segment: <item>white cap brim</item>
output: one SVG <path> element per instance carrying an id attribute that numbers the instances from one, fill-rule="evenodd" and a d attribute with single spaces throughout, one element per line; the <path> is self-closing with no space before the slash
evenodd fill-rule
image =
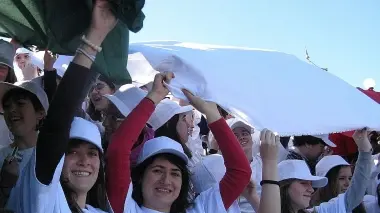
<path id="1" fill-rule="evenodd" d="M 336 146 L 328 137 L 328 135 L 313 135 L 313 136 L 321 139 L 330 147 L 336 147 Z"/>
<path id="2" fill-rule="evenodd" d="M 158 150 L 155 152 L 150 153 L 149 155 L 145 156 L 142 158 L 138 158 L 137 163 L 138 164 L 142 163 L 143 162 L 147 159 L 153 156 L 160 154 L 172 154 L 180 158 L 186 162 L 187 165 L 188 161 L 188 158 L 186 154 L 177 150 L 168 148 L 166 149 L 162 149 Z"/>
<path id="3" fill-rule="evenodd" d="M 131 111 L 119 98 L 113 95 L 107 95 L 109 94 L 103 96 L 108 99 L 120 112 L 125 117 L 127 117 Z"/>
<path id="4" fill-rule="evenodd" d="M 325 177 L 315 176 L 312 175 L 303 177 L 298 177 L 295 179 L 310 181 L 312 182 L 312 187 L 315 188 L 321 188 L 327 185 L 328 181 L 329 180 Z"/>

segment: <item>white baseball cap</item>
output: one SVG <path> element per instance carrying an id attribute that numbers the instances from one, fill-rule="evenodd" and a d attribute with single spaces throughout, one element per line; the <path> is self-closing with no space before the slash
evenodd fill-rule
<path id="1" fill-rule="evenodd" d="M 322 139 L 328 146 L 332 147 L 336 147 L 336 145 L 329 139 L 329 135 L 328 134 L 324 134 L 322 135 L 312 135 L 315 137 Z"/>
<path id="2" fill-rule="evenodd" d="M 70 139 L 78 139 L 83 140 L 90 143 L 94 145 L 103 153 L 103 150 L 101 142 L 101 136 L 99 130 L 97 126 L 91 122 L 79 117 L 75 117 L 71 125 L 70 134 Z"/>
<path id="3" fill-rule="evenodd" d="M 328 182 L 328 180 L 326 177 L 314 176 L 310 173 L 310 170 L 308 166 L 305 161 L 301 160 L 284 160 L 278 164 L 279 178 L 280 181 L 292 179 L 311 181 L 312 183 L 312 187 L 315 188 L 320 188 L 326 186 Z"/>
<path id="4" fill-rule="evenodd" d="M 329 155 L 331 156 L 326 156 L 321 159 L 316 165 L 316 175 L 326 177 L 327 173 L 333 168 L 337 166 L 349 166 L 351 165 L 340 156 L 338 155 Z"/>
<path id="5" fill-rule="evenodd" d="M 194 108 L 190 105 L 186 106 L 181 106 L 177 103 L 173 101 L 168 99 L 163 99 L 156 107 L 155 112 L 151 117 L 149 122 L 148 123 L 152 126 L 153 130 L 157 130 L 159 128 L 172 118 L 174 115 L 192 111 L 193 109 Z"/>
<path id="6" fill-rule="evenodd" d="M 122 86 L 112 95 L 104 95 L 121 113 L 124 117 L 127 117 L 132 110 L 140 103 L 142 99 L 146 97 L 147 93 L 147 92 L 137 87 L 132 84 L 127 84 Z"/>
<path id="7" fill-rule="evenodd" d="M 12 84 L 5 82 L 0 82 L 0 98 L 1 102 L 4 96 L 4 95 L 12 89 L 22 89 L 27 91 L 35 95 L 38 99 L 46 112 L 47 112 L 49 107 L 49 103 L 47 95 L 44 90 L 41 86 L 31 81 L 20 81 L 13 84 Z M 3 108 L 1 103 L 0 106 L 0 112 L 3 112 Z"/>
<path id="8" fill-rule="evenodd" d="M 183 160 L 187 163 L 188 163 L 188 158 L 183 149 L 180 143 L 173 140 L 167 137 L 161 136 L 163 137 L 160 137 L 154 138 L 145 142 L 141 151 L 138 157 L 136 164 L 139 164 L 143 162 L 147 159 L 153 156 L 160 154 L 172 154 L 177 156 Z"/>
<path id="9" fill-rule="evenodd" d="M 224 160 L 222 156 L 218 154 L 214 154 L 205 157 L 192 168 L 191 182 L 193 183 L 195 193 L 200 193 L 214 186 L 220 182 L 224 176 L 226 172 L 226 169 L 224 164 Z"/>
<path id="10" fill-rule="evenodd" d="M 248 124 L 237 118 L 231 118 L 225 121 L 227 122 L 227 123 L 232 130 L 236 128 L 240 128 L 239 127 L 243 128 L 247 130 L 252 134 L 254 133 L 254 128 L 252 127 Z"/>

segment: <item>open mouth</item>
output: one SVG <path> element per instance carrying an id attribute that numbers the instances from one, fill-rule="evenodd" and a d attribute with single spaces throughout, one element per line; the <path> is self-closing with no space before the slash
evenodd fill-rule
<path id="1" fill-rule="evenodd" d="M 172 190 L 165 188 L 156 188 L 154 189 L 160 193 L 168 193 L 168 194 L 172 192 Z"/>
<path id="2" fill-rule="evenodd" d="M 77 177 L 87 177 L 91 175 L 91 173 L 86 171 L 72 171 L 72 174 Z"/>

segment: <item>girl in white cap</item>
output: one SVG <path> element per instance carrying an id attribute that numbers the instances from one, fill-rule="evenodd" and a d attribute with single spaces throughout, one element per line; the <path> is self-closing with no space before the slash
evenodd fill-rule
<path id="1" fill-rule="evenodd" d="M 90 27 L 81 46 L 77 49 L 77 53 L 60 83 L 38 136 L 36 149 L 31 159 L 22 172 L 7 204 L 7 208 L 16 212 L 30 213 L 63 212 L 111 212 L 106 207 L 107 201 L 104 191 L 104 175 L 102 171 L 102 151 L 100 134 L 96 126 L 82 119 L 73 119 L 92 84 L 95 80 L 97 74 L 90 71 L 95 56 L 108 33 L 113 29 L 117 22 L 109 6 L 108 1 L 98 0 L 94 4 Z"/>
<path id="2" fill-rule="evenodd" d="M 128 116 L 123 122 L 113 137 L 108 149 L 108 159 L 107 172 L 108 180 L 107 191 L 114 213 L 132 212 L 225 212 L 242 192 L 249 181 L 251 173 L 248 162 L 234 135 L 217 110 L 216 104 L 207 102 L 193 96 L 189 92 L 184 91 L 188 99 L 201 113 L 206 114 L 210 128 L 219 142 L 220 149 L 223 154 L 227 171 L 219 186 L 200 194 L 194 201 L 188 199 L 190 185 L 189 181 L 190 175 L 187 168 L 188 157 L 184 152 L 182 146 L 176 141 L 167 137 L 158 137 L 146 142 L 140 154 L 132 176 L 133 182 L 133 189 L 130 185 L 131 177 L 129 173 L 130 163 L 129 159 L 130 151 L 138 136 L 154 110 L 156 104 L 166 97 L 168 91 L 163 81 L 169 83 L 173 73 L 167 73 L 166 75 L 160 74 L 156 75 L 152 90 Z"/>
<path id="3" fill-rule="evenodd" d="M 322 202 L 317 206 L 312 206 L 312 209 L 308 210 L 307 209 L 310 205 L 311 198 L 314 192 L 314 188 L 322 188 L 326 186 L 328 182 L 328 178 L 321 176 L 315 176 L 311 175 L 308 165 L 302 160 L 286 160 L 281 162 L 278 167 L 279 169 L 281 197 L 281 209 L 282 213 L 302 212 L 335 213 L 342 213 L 351 212 L 354 207 L 356 198 L 355 197 L 357 193 L 361 201 L 364 195 L 365 187 L 362 185 L 366 186 L 370 171 L 370 160 L 371 146 L 368 140 L 366 130 L 359 130 L 355 133 L 356 137 L 355 140 L 361 152 L 361 156 L 362 160 L 359 166 L 359 170 L 355 172 L 354 180 L 346 193 L 342 194 L 335 198 L 326 202 Z M 364 182 L 361 182 L 360 178 L 364 178 Z"/>
<path id="4" fill-rule="evenodd" d="M 108 144 L 111 140 L 114 133 L 119 127 L 122 122 L 129 114 L 146 96 L 147 92 L 131 84 L 127 84 L 122 86 L 112 95 L 104 95 L 104 97 L 108 99 L 110 103 L 107 109 L 104 120 L 103 125 L 105 129 L 105 134 L 103 142 L 103 148 L 107 149 Z M 146 126 L 141 132 L 137 140 L 132 149 L 131 157 L 131 161 L 132 167 L 134 166 L 138 155 L 144 143 L 148 140 L 154 138 L 154 131 L 150 127 Z"/>
<path id="5" fill-rule="evenodd" d="M 1 172 L 0 189 L 1 205 L 5 205 L 10 191 L 14 186 L 18 178 L 19 174 L 28 162 L 34 150 L 34 148 L 37 142 L 38 131 L 40 128 L 49 106 L 48 100 L 45 92 L 40 86 L 30 81 L 25 81 L 23 82 L 17 82 L 14 84 L 0 82 L 0 90 L 1 110 L 4 114 L 5 121 L 14 139 L 13 143 L 0 149 L 0 162 Z M 0 140 L 6 141 L 7 137 Z"/>
<path id="6" fill-rule="evenodd" d="M 339 196 L 341 194 L 345 194 L 346 204 L 346 212 L 365 212 L 365 208 L 362 203 L 366 188 L 365 186 L 369 183 L 371 168 L 371 145 L 368 139 L 366 131 L 357 131 L 353 136 L 354 140 L 358 146 L 359 150 L 359 156 L 356 165 L 354 175 L 352 175 L 352 170 L 351 165 L 340 156 L 336 155 L 326 156 L 321 159 L 316 166 L 316 175 L 323 176 L 328 178 L 328 185 L 317 190 L 313 196 L 312 202 L 312 206 L 316 206 L 323 202 L 327 202 L 332 199 Z"/>
<path id="7" fill-rule="evenodd" d="M 33 55 L 34 53 L 33 52 L 25 48 L 18 48 L 15 55 L 14 60 L 19 68 L 22 72 L 22 76 L 23 76 L 22 80 L 31 80 L 41 75 L 42 71 L 37 65 L 34 60 L 39 60 Z"/>

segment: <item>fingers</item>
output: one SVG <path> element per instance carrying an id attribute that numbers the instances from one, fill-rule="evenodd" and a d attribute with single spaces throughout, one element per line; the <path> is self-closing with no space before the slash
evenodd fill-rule
<path id="1" fill-rule="evenodd" d="M 175 78 L 175 77 L 173 72 L 167 72 L 163 73 L 163 81 L 167 83 L 168 84 L 170 83 L 173 78 Z"/>
<path id="2" fill-rule="evenodd" d="M 263 129 L 260 133 L 260 139 L 262 143 L 266 143 L 270 145 L 274 145 L 280 143 L 280 138 L 279 136 L 275 134 L 271 131 L 267 129 Z"/>

